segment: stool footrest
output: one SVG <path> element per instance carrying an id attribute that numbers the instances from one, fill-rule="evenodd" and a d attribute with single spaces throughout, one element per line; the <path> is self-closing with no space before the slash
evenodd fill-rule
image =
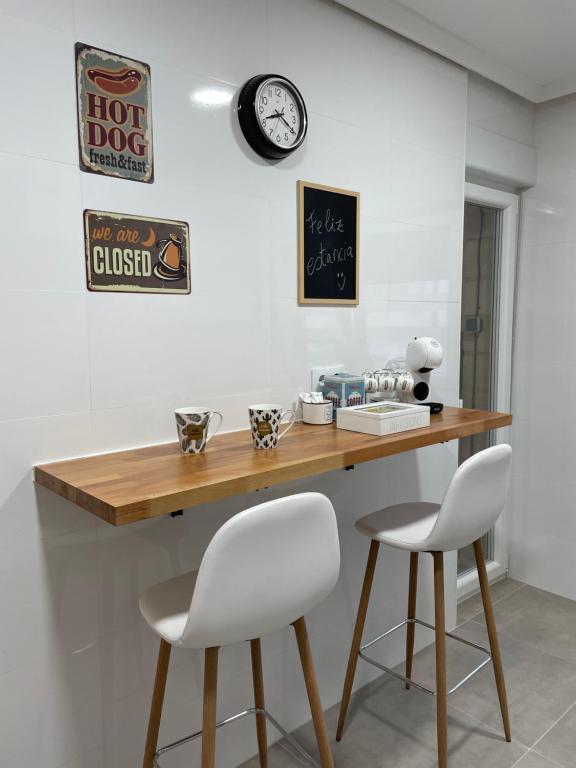
<path id="1" fill-rule="evenodd" d="M 363 652 L 368 648 L 405 626 L 409 624 L 418 624 L 434 631 L 435 631 L 435 626 L 415 618 L 413 619 L 407 619 L 383 633 L 369 642 L 361 646 L 359 653 L 360 658 L 384 672 L 430 695 L 435 696 L 437 692 L 420 683 L 387 667 L 368 656 Z M 471 647 L 485 654 L 486 658 L 476 667 L 454 686 L 447 691 L 448 695 L 453 693 L 469 680 L 493 659 L 490 651 L 484 647 L 460 637 L 450 632 L 445 632 L 446 636 Z"/>
<path id="2" fill-rule="evenodd" d="M 282 736 L 287 744 L 279 744 L 301 763 L 309 768 L 320 768 L 309 753 L 263 708 L 252 707 L 238 713 L 216 723 L 216 729 L 241 719 L 250 715 L 263 715 Z M 155 768 L 162 768 L 159 762 L 159 758 L 171 751 L 201 737 L 202 729 L 186 737 L 180 739 L 157 750 L 154 756 L 154 764 Z"/>

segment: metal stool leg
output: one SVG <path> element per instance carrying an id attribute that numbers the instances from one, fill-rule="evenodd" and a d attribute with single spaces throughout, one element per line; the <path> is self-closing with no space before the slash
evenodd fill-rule
<path id="1" fill-rule="evenodd" d="M 257 710 L 265 710 L 261 648 L 261 643 L 260 639 L 255 639 L 251 641 L 251 652 L 255 706 Z M 266 719 L 265 715 L 258 713 L 256 719 L 257 736 L 259 752 L 260 768 L 268 768 Z"/>
<path id="2" fill-rule="evenodd" d="M 372 586 L 379 548 L 379 542 L 372 539 L 369 553 L 353 637 L 350 652 L 344 685 L 336 737 L 337 742 L 341 740 L 347 712 L 351 695 L 357 664 Z"/>
<path id="3" fill-rule="evenodd" d="M 160 644 L 155 681 L 151 706 L 143 764 L 143 768 L 152 768 L 157 745 L 163 705 L 165 690 L 171 650 L 171 645 L 162 639 Z"/>
<path id="4" fill-rule="evenodd" d="M 415 626 L 417 590 L 418 566 L 418 552 L 411 552 L 410 557 L 409 594 L 408 601 L 406 651 L 406 678 L 410 679 L 412 675 L 413 658 L 414 650 Z M 406 681 L 406 688 L 410 689 L 410 683 Z"/>
<path id="5" fill-rule="evenodd" d="M 482 598 L 492 657 L 494 672 L 504 729 L 507 742 L 511 742 L 511 730 L 510 726 L 505 682 L 499 645 L 489 585 L 487 576 L 482 541 L 477 539 L 474 543 L 474 551 L 478 572 Z"/>
<path id="6" fill-rule="evenodd" d="M 436 665 L 437 728 L 438 750 L 438 762 L 439 768 L 447 768 L 447 689 L 446 666 L 445 627 L 444 584 L 444 552 L 433 552 L 434 564 L 435 617 Z"/>

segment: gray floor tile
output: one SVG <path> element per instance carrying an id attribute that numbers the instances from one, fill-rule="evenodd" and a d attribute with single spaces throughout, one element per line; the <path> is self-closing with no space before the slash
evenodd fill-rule
<path id="1" fill-rule="evenodd" d="M 556 656 L 576 665 L 576 602 L 552 594 L 532 587 L 528 586 L 497 602 L 494 608 L 498 629 L 519 640 L 532 645 L 549 654 Z"/>
<path id="2" fill-rule="evenodd" d="M 519 761 L 514 768 L 558 768 L 558 764 L 550 761 L 533 751 L 530 751 L 523 757 Z M 564 766 L 561 768 L 569 768 Z"/>
<path id="3" fill-rule="evenodd" d="M 509 745 L 503 740 L 501 719 L 491 664 L 449 698 L 449 728 L 450 768 L 555 768 L 575 768 L 576 757 L 576 603 L 507 579 L 492 588 L 508 692 L 511 721 L 514 741 Z M 415 690 L 406 691 L 401 682 L 383 676 L 353 696 L 346 730 L 341 744 L 332 743 L 337 768 L 437 768 L 435 700 Z M 477 651 L 449 640 L 447 645 L 449 684 L 455 684 L 480 658 Z M 414 678 L 434 688 L 434 652 L 431 646 L 416 656 L 414 668 Z M 474 642 L 488 646 L 483 617 L 475 613 L 475 619 L 465 622 L 456 632 Z M 277 746 L 270 749 L 270 768 L 293 768 L 299 764 Z M 311 754 L 317 755 L 313 729 L 310 722 L 294 734 Z M 330 735 L 335 733 L 339 707 L 334 707 L 325 714 Z M 244 764 L 243 768 L 258 768 L 258 758 Z M 473 599 L 464 611 L 472 613 L 475 609 Z"/>
<path id="4" fill-rule="evenodd" d="M 296 768 L 304 764 L 302 764 L 283 749 L 278 743 L 268 749 L 268 768 Z M 255 756 L 241 765 L 240 768 L 259 768 L 260 765 L 258 756 Z"/>
<path id="5" fill-rule="evenodd" d="M 352 700 L 346 729 L 341 743 L 332 742 L 336 768 L 437 768 L 435 699 L 415 691 L 406 691 L 400 682 L 390 679 L 377 681 L 359 692 Z M 461 711 L 449 709 L 449 754 L 450 768 L 484 768 L 487 764 L 493 768 L 510 768 L 527 750 L 517 743 L 507 744 L 501 735 Z M 297 763 L 275 746 L 270 751 L 270 768 L 293 768 Z M 316 754 L 313 728 L 308 724 L 293 734 L 311 754 Z M 330 735 L 335 733 L 339 707 L 334 707 L 325 714 Z M 253 759 L 242 768 L 257 768 L 259 760 Z"/>
<path id="6" fill-rule="evenodd" d="M 458 605 L 457 614 L 457 619 L 459 624 L 483 613 L 483 608 L 480 594 L 479 593 L 469 598 Z M 508 578 L 504 578 L 491 586 L 491 593 L 493 605 L 501 600 L 509 596 L 518 590 L 526 586 L 522 583 Z"/>
<path id="7" fill-rule="evenodd" d="M 349 729 L 353 727 L 355 719 L 364 722 L 367 735 L 372 733 L 372 739 L 377 741 L 378 747 L 375 754 L 387 757 L 374 765 L 381 766 L 428 766 L 437 767 L 436 734 L 436 700 L 416 690 L 406 691 L 402 683 L 393 679 L 387 679 L 373 684 L 366 692 L 360 691 L 350 713 Z M 501 735 L 463 712 L 449 708 L 449 744 L 451 768 L 473 768 L 486 765 L 497 766 L 511 766 L 526 751 L 518 744 L 507 744 Z"/>
<path id="8" fill-rule="evenodd" d="M 509 710 L 513 737 L 527 746 L 532 746 L 576 700 L 576 667 L 554 656 L 500 633 L 500 644 L 507 687 Z M 502 721 L 492 667 L 491 663 L 449 697 L 449 704 L 472 716 L 497 731 L 502 733 Z M 447 643 L 447 664 L 449 685 L 453 685 L 461 679 L 481 661 L 482 657 L 476 650 L 449 639 Z M 430 687 L 434 687 L 435 664 L 434 647 L 428 647 L 414 658 L 414 678 Z M 489 647 L 486 629 L 477 622 L 471 621 L 457 628 L 456 633 L 472 642 Z"/>
<path id="9" fill-rule="evenodd" d="M 573 706 L 565 715 L 534 748 L 541 755 L 567 768 L 572 768 L 576 763 L 576 706 Z"/>

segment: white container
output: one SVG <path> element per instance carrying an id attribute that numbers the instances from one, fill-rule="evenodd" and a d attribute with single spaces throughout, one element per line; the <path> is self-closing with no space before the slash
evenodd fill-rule
<path id="1" fill-rule="evenodd" d="M 304 423 L 320 425 L 331 424 L 333 421 L 333 406 L 331 401 L 327 400 L 315 403 L 302 402 L 302 415 Z"/>
<path id="2" fill-rule="evenodd" d="M 430 410 L 428 406 L 416 405 L 387 401 L 389 402 L 341 408 L 337 410 L 337 427 L 343 429 L 381 436 L 430 426 Z"/>

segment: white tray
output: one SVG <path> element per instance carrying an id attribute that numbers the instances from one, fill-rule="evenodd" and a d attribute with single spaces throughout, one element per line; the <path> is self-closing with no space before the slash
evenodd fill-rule
<path id="1" fill-rule="evenodd" d="M 337 409 L 336 418 L 338 428 L 381 436 L 430 426 L 430 410 L 428 406 L 416 405 L 391 401 L 386 401 L 364 405 L 347 407 Z"/>

